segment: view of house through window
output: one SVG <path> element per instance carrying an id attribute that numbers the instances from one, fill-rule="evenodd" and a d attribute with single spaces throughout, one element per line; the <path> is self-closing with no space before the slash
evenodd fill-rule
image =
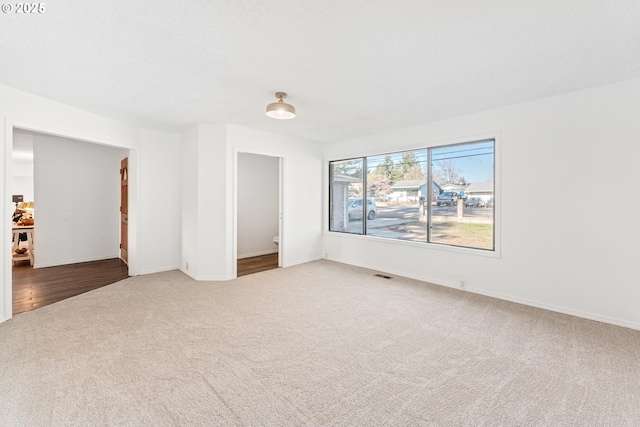
<path id="1" fill-rule="evenodd" d="M 494 140 L 487 140 L 440 147 L 392 153 L 355 159 L 330 162 L 330 231 L 341 232 L 426 243 L 434 243 L 489 250 L 494 250 Z"/>
<path id="2" fill-rule="evenodd" d="M 362 208 L 363 194 L 363 159 L 355 159 L 341 161 L 331 162 L 330 173 L 330 230 L 344 232 L 360 234 L 364 233 L 364 227 Z M 360 218 L 360 222 L 355 220 Z"/>

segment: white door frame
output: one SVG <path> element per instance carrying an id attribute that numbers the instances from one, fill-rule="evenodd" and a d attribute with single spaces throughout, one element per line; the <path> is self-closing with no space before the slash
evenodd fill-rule
<path id="1" fill-rule="evenodd" d="M 278 267 L 282 267 L 284 255 L 286 248 L 286 242 L 284 238 L 284 215 L 285 207 L 284 203 L 285 187 L 284 173 L 285 167 L 285 160 L 284 155 L 267 152 L 245 149 L 234 148 L 233 159 L 233 252 L 233 263 L 232 277 L 237 279 L 237 262 L 238 258 L 237 254 L 238 218 L 238 157 L 240 153 L 258 155 L 275 158 L 279 158 L 279 169 L 278 173 L 279 179 L 279 198 L 278 202 L 279 210 L 279 231 L 278 236 L 279 240 L 278 249 Z"/>
<path id="2" fill-rule="evenodd" d="M 13 134 L 14 128 L 91 143 L 129 150 L 130 171 L 129 194 L 129 254 L 130 260 L 129 265 L 129 275 L 134 276 L 139 274 L 138 237 L 138 219 L 139 211 L 137 207 L 138 193 L 137 195 L 139 162 L 138 148 L 130 143 L 118 143 L 111 141 L 101 141 L 71 132 L 62 131 L 38 124 L 21 122 L 5 118 L 5 133 L 4 137 L 5 157 L 5 186 L 4 191 L 5 195 L 3 205 L 6 213 L 4 218 L 10 218 L 14 206 L 9 195 L 12 191 L 12 164 Z M 7 250 L 7 245 L 3 245 L 1 252 L 4 265 L 3 289 L 0 289 L 4 296 L 4 307 L 5 319 L 0 319 L 0 322 L 12 318 L 12 266 L 11 253 Z M 2 235 L 5 242 L 9 242 L 12 231 L 10 222 L 6 220 Z"/>

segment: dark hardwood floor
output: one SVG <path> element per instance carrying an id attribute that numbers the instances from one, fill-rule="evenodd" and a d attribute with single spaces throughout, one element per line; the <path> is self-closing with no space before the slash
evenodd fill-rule
<path id="1" fill-rule="evenodd" d="M 115 258 L 104 260 L 35 269 L 27 262 L 15 262 L 12 269 L 13 279 L 13 311 L 14 315 L 35 309 L 118 281 L 128 277 L 128 267 L 122 260 Z M 237 277 L 277 268 L 278 266 L 278 253 L 248 258 L 238 259 Z"/>
<path id="2" fill-rule="evenodd" d="M 26 262 L 15 263 L 12 269 L 13 279 L 13 314 L 22 313 L 113 283 L 128 277 L 128 266 L 118 258 L 104 260 L 35 269 Z"/>
<path id="3" fill-rule="evenodd" d="M 270 254 L 247 258 L 238 259 L 237 264 L 237 277 L 277 268 L 278 268 L 278 253 Z"/>

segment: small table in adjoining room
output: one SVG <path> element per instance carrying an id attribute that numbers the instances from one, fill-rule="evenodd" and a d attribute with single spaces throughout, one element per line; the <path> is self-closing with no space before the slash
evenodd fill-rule
<path id="1" fill-rule="evenodd" d="M 20 261 L 24 260 L 29 259 L 31 267 L 34 265 L 34 225 L 26 226 L 19 226 L 14 223 L 12 227 L 13 233 L 12 257 L 12 261 Z M 26 233 L 27 237 L 27 251 L 23 254 L 17 254 L 15 250 L 19 248 L 20 239 L 20 233 Z"/>

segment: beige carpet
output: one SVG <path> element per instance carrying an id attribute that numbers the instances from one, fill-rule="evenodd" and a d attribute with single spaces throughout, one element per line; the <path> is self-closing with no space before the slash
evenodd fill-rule
<path id="1" fill-rule="evenodd" d="M 0 426 L 126 425 L 279 425 L 562 426 L 640 426 L 640 332 L 518 305 L 398 277 L 389 280 L 374 277 L 372 271 L 326 261 L 318 261 L 294 267 L 263 272 L 228 282 L 197 282 L 176 271 L 132 278 L 16 317 L 0 325 Z"/>

